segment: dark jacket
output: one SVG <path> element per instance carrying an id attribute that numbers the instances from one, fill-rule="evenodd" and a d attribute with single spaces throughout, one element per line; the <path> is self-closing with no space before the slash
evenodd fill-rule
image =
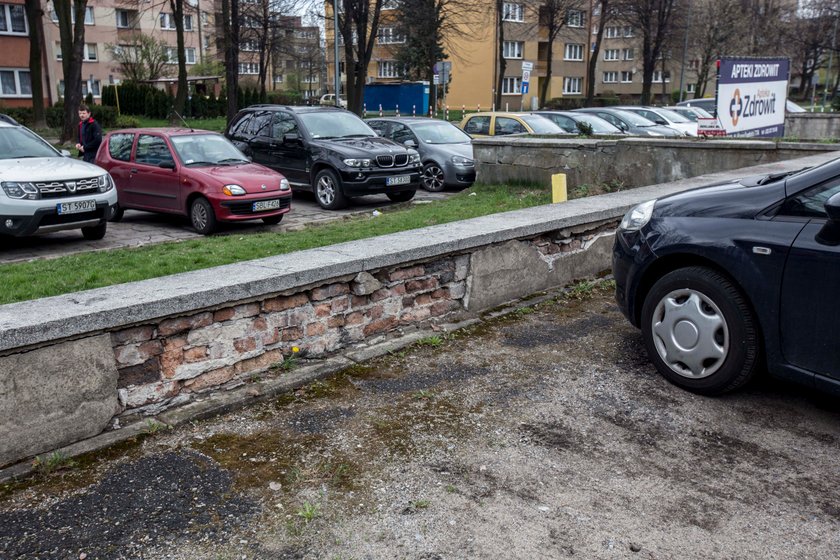
<path id="1" fill-rule="evenodd" d="M 97 122 L 91 116 L 88 120 L 79 122 L 79 143 L 84 147 L 83 157 L 84 161 L 93 163 L 97 152 L 102 141 L 102 133 L 101 128 Z"/>

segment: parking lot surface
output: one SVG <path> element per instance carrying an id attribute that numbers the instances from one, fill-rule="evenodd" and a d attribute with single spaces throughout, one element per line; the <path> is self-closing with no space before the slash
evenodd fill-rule
<path id="1" fill-rule="evenodd" d="M 358 366 L 268 403 L 168 432 L 150 423 L 146 439 L 77 460 L 77 466 L 0 488 L 0 558 L 288 559 L 669 558 L 831 558 L 840 546 L 840 497 L 837 449 L 840 427 L 838 401 L 802 389 L 764 379 L 737 393 L 715 399 L 696 396 L 670 385 L 656 373 L 643 352 L 640 334 L 618 313 L 609 288 L 578 287 L 567 297 L 528 307 L 452 335 L 433 336 L 413 347 Z"/>
<path id="2" fill-rule="evenodd" d="M 127 210 L 122 221 L 109 223 L 106 237 L 99 241 L 86 241 L 79 230 L 71 230 L 21 238 L 0 238 L 0 264 L 46 258 L 53 258 L 83 252 L 140 246 L 203 237 L 191 228 L 187 217 Z M 358 214 L 369 214 L 376 210 L 384 210 L 398 205 L 382 195 L 355 198 L 348 208 L 335 211 L 324 210 L 316 203 L 312 193 L 299 192 L 294 195 L 291 210 L 277 226 L 266 226 L 259 220 L 241 223 L 221 225 L 219 234 L 244 234 L 269 231 L 286 231 L 299 229 L 307 225 L 327 222 Z M 446 198 L 456 191 L 431 193 L 421 189 L 417 191 L 412 203 L 419 203 Z"/>

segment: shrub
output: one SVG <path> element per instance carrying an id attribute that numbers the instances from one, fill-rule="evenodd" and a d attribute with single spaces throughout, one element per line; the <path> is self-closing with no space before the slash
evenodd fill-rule
<path id="1" fill-rule="evenodd" d="M 120 115 L 116 117 L 115 126 L 118 128 L 136 128 L 140 127 L 140 122 L 138 118 L 134 116 L 126 115 Z"/>

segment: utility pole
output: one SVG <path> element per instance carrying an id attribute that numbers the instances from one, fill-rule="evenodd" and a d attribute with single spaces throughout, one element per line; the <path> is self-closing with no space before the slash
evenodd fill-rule
<path id="1" fill-rule="evenodd" d="M 825 81 L 822 104 L 823 106 L 823 111 L 827 101 L 827 96 L 829 83 L 833 84 L 834 83 L 831 79 L 831 72 L 835 47 L 837 28 L 838 15 L 835 15 L 833 29 L 831 48 L 830 52 Z M 832 90 L 832 96 L 835 94 Z"/>
<path id="2" fill-rule="evenodd" d="M 340 107 L 340 77 L 339 56 L 338 35 L 339 37 L 338 0 L 333 0 L 334 45 L 334 79 L 335 101 L 335 106 Z"/>
<path id="3" fill-rule="evenodd" d="M 688 2 L 684 40 L 680 75 L 679 96 L 679 101 L 682 102 L 684 94 L 684 83 L 685 71 L 687 52 L 688 38 L 691 21 L 691 7 L 692 3 Z M 664 74 L 663 76 L 663 82 L 664 80 Z"/>

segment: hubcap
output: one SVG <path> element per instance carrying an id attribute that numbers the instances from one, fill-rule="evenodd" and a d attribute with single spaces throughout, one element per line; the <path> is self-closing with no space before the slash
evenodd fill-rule
<path id="1" fill-rule="evenodd" d="M 425 186 L 431 190 L 439 190 L 442 188 L 444 181 L 444 175 L 442 170 L 439 166 L 432 165 L 424 169 L 423 178 Z"/>
<path id="2" fill-rule="evenodd" d="M 200 204 L 193 204 L 192 219 L 193 224 L 196 229 L 201 230 L 205 228 L 207 224 L 207 215 L 206 210 L 204 206 Z"/>
<path id="3" fill-rule="evenodd" d="M 318 180 L 317 189 L 317 195 L 322 204 L 326 206 L 332 203 L 335 197 L 335 187 L 330 177 L 325 175 Z"/>
<path id="4" fill-rule="evenodd" d="M 684 377 L 695 379 L 705 378 L 715 373 L 724 363 L 728 353 L 730 343 L 727 323 L 718 306 L 707 296 L 693 289 L 681 289 L 670 292 L 659 303 L 654 312 L 651 325 L 654 344 L 659 355 L 672 371 Z"/>

